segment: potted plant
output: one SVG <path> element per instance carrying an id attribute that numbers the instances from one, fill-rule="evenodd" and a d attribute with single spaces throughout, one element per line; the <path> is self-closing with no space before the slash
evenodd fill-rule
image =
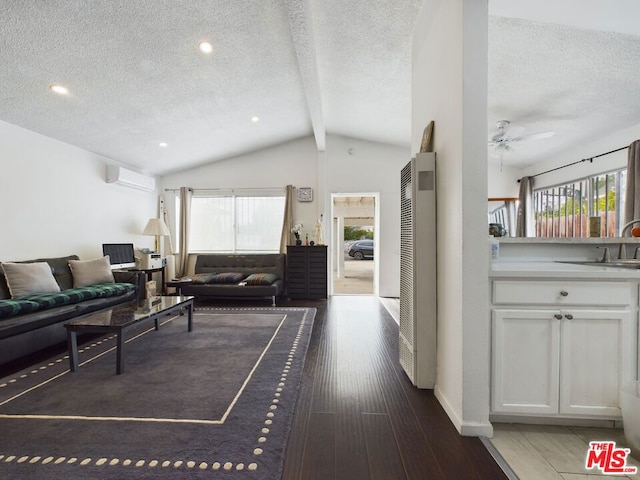
<path id="1" fill-rule="evenodd" d="M 300 237 L 300 232 L 303 226 L 303 224 L 302 223 L 298 223 L 292 227 L 291 231 L 294 235 L 296 239 L 296 245 L 298 245 L 298 246 L 302 244 L 302 241 Z"/>

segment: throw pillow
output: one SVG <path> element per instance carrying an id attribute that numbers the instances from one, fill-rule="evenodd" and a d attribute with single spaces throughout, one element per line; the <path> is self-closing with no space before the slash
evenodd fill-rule
<path id="1" fill-rule="evenodd" d="M 115 280 L 111 269 L 109 255 L 100 258 L 89 260 L 69 260 L 69 264 L 73 277 L 74 283 L 74 287 L 77 288 L 105 283 L 114 283 Z"/>
<path id="2" fill-rule="evenodd" d="M 213 284 L 236 284 L 243 280 L 246 275 L 241 273 L 233 272 L 222 272 L 224 273 L 219 273 L 212 276 L 208 283 Z"/>
<path id="3" fill-rule="evenodd" d="M 45 262 L 23 263 L 13 263 L 9 262 L 2 265 L 12 299 L 28 295 L 47 293 L 59 292 L 60 288 L 56 280 L 53 275 L 50 265 Z"/>
<path id="4" fill-rule="evenodd" d="M 247 285 L 272 285 L 275 281 L 279 279 L 278 275 L 270 273 L 258 273 L 256 274 L 252 274 L 247 277 L 244 281 Z"/>
<path id="5" fill-rule="evenodd" d="M 211 278 L 217 274 L 215 273 L 199 273 L 192 276 L 192 283 L 197 284 L 205 284 L 210 283 Z"/>

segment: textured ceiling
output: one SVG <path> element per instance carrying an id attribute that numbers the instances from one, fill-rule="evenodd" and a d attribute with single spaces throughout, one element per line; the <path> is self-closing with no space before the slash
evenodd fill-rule
<path id="1" fill-rule="evenodd" d="M 43 1 L 3 0 L 0 27 L 0 119 L 80 147 L 148 173 L 161 174 L 314 134 L 320 150 L 324 149 L 324 136 L 328 132 L 405 145 L 410 145 L 410 47 L 412 31 L 422 0 L 389 1 L 385 0 L 326 0 L 310 2 L 299 0 L 49 0 Z M 56 96 L 47 90 L 51 83 L 61 83 L 70 89 L 69 97 Z M 211 56 L 203 55 L 196 47 L 201 40 L 209 40 L 215 49 Z M 168 142 L 168 148 L 159 149 L 159 142 Z M 251 117 L 258 116 L 260 121 L 252 124 Z"/>
<path id="2" fill-rule="evenodd" d="M 555 154 L 640 123 L 640 67 L 640 3 L 635 0 L 569 0 L 529 2 L 522 0 L 491 0 L 489 25 L 488 112 L 489 136 L 497 133 L 496 121 L 509 120 L 512 124 L 523 128 L 522 135 L 554 131 L 554 137 L 512 143 L 513 150 L 503 153 L 505 164 L 524 166 L 550 158 Z M 502 151 L 489 148 L 489 161 L 499 162 Z"/>
<path id="3" fill-rule="evenodd" d="M 255 150 L 313 134 L 319 150 L 324 150 L 326 133 L 410 146 L 410 55 L 412 28 L 423 0 L 77 0 L 1 0 L 0 35 L 0 119 L 63 141 L 146 173 L 161 174 Z M 640 74 L 640 31 L 629 18 L 638 18 L 637 0 L 539 0 L 491 0 L 489 26 L 489 136 L 495 133 L 495 121 L 506 119 L 524 128 L 524 135 L 550 130 L 557 132 L 553 138 L 517 143 L 508 154 L 510 163 L 525 165 L 594 137 L 640 122 Z M 54 82 L 69 87 L 69 96 L 57 96 L 47 89 Z M 211 41 L 215 51 L 208 57 L 196 48 L 201 40 Z M 170 144 L 165 150 L 158 147 L 160 141 Z"/>

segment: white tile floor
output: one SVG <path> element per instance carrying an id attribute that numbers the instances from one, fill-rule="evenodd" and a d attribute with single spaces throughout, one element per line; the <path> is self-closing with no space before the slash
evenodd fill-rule
<path id="1" fill-rule="evenodd" d="M 630 476 L 620 475 L 601 475 L 598 469 L 588 470 L 584 467 L 589 443 L 594 440 L 615 441 L 617 446 L 623 447 L 627 446 L 623 431 L 618 429 L 583 427 L 572 427 L 493 423 L 494 437 L 490 441 L 520 480 L 597 480 L 615 478 L 640 480 L 640 474 Z M 640 473 L 640 459 L 627 457 L 627 466 L 637 466 Z"/>

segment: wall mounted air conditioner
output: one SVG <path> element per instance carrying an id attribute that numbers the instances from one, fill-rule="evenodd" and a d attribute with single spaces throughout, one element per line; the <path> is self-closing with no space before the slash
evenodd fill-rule
<path id="1" fill-rule="evenodd" d="M 119 166 L 107 165 L 106 170 L 106 182 L 111 183 L 149 192 L 153 191 L 155 188 L 155 179 L 153 178 Z"/>

